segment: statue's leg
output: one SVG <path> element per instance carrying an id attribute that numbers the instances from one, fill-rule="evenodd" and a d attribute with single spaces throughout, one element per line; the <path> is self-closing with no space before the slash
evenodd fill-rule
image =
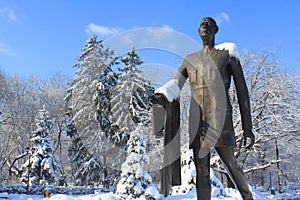
<path id="1" fill-rule="evenodd" d="M 210 153 L 206 154 L 204 157 L 199 157 L 199 148 L 194 148 L 193 151 L 194 155 L 194 159 L 196 170 L 197 175 L 196 176 L 196 186 L 197 196 L 197 200 L 210 200 L 211 198 L 211 193 L 210 174 Z M 210 152 L 209 150 L 208 148 L 208 152 Z"/>
<path id="2" fill-rule="evenodd" d="M 230 177 L 231 177 L 240 193 L 244 200 L 253 200 L 253 198 L 248 185 L 247 180 L 244 173 L 238 164 L 234 156 L 234 148 L 230 146 L 225 146 L 223 147 L 217 147 L 216 149 L 221 159 L 224 163 L 226 166 Z"/>

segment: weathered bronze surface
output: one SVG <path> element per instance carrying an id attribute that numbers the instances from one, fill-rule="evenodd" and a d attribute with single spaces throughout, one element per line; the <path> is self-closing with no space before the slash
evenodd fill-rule
<path id="1" fill-rule="evenodd" d="M 250 148 L 253 144 L 255 139 L 252 130 L 249 96 L 243 73 L 239 59 L 229 54 L 228 50 L 219 50 L 215 48 L 215 35 L 218 31 L 218 27 L 215 21 L 211 17 L 207 17 L 201 20 L 198 31 L 203 43 L 203 49 L 186 57 L 175 78 L 178 80 L 179 87 L 182 88 L 186 80 L 189 79 L 192 95 L 189 119 L 190 146 L 193 150 L 197 174 L 196 180 L 197 196 L 197 200 L 211 199 L 211 189 L 209 173 L 210 161 L 210 147 L 214 147 L 227 168 L 231 178 L 244 199 L 253 199 L 246 180 L 244 173 L 237 163 L 234 156 L 235 136 L 232 119 L 232 108 L 229 98 L 229 88 L 231 83 L 231 79 L 233 79 L 236 89 L 241 116 L 243 131 L 244 129 L 244 144 L 246 145 L 247 138 L 251 139 Z M 156 94 L 151 100 L 155 105 L 155 103 L 167 105 L 167 112 L 171 112 L 170 103 L 160 94 Z M 178 123 L 170 124 L 170 121 L 177 122 L 178 120 L 171 119 L 172 115 L 166 122 L 165 126 L 170 130 L 178 130 Z M 170 188 L 170 176 L 164 174 L 165 177 L 169 177 L 169 181 L 163 182 L 161 184 L 168 184 L 163 187 L 162 193 L 167 195 Z M 177 134 L 166 131 L 166 134 Z M 178 171 L 181 167 L 176 166 Z"/>

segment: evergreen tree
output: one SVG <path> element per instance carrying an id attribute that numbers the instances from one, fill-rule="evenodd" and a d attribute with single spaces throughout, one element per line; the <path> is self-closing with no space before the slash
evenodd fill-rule
<path id="1" fill-rule="evenodd" d="M 44 105 L 43 109 L 39 110 L 35 121 L 37 129 L 33 133 L 31 139 L 32 143 L 32 147 L 30 149 L 30 156 L 28 160 L 23 164 L 22 169 L 23 171 L 21 181 L 26 183 L 30 185 L 38 185 L 45 184 L 49 185 L 53 184 L 58 180 L 60 173 L 60 167 L 54 157 L 53 152 L 54 148 L 53 144 L 49 141 L 48 137 L 52 132 L 52 122 L 49 115 L 48 111 L 46 110 Z"/>
<path id="2" fill-rule="evenodd" d="M 139 128 L 132 132 L 130 138 L 127 143 L 128 147 L 127 151 L 128 155 L 125 162 L 122 165 L 122 170 L 121 179 L 118 184 L 116 193 L 123 199 L 157 199 L 161 197 L 159 193 L 157 188 L 152 184 L 152 179 L 148 172 L 145 171 L 145 169 L 149 163 L 149 158 L 146 154 L 146 141 L 143 139 L 142 134 Z"/>
<path id="3" fill-rule="evenodd" d="M 75 78 L 70 83 L 69 94 L 64 100 L 70 104 L 70 109 L 73 115 L 73 122 L 76 127 L 76 134 L 72 136 L 73 145 L 76 150 L 78 148 L 85 151 L 87 151 L 80 156 L 86 156 L 77 164 L 82 164 L 82 166 L 77 166 L 78 170 L 80 169 L 76 176 L 80 176 L 80 174 L 85 174 L 91 176 L 91 170 L 86 169 L 93 168 L 98 169 L 99 173 L 94 173 L 94 178 L 90 177 L 89 179 L 95 181 L 97 176 L 99 179 L 101 169 L 105 168 L 105 158 L 101 159 L 106 153 L 109 147 L 112 147 L 106 137 L 110 138 L 119 127 L 111 126 L 109 116 L 111 107 L 110 104 L 111 91 L 117 81 L 117 77 L 111 67 L 116 64 L 117 57 L 114 56 L 114 52 L 107 48 L 105 49 L 101 41 L 98 41 L 96 36 L 92 35 L 87 41 L 82 53 L 78 58 L 79 63 L 74 65 L 77 69 Z M 80 178 L 80 184 L 87 184 L 82 182 L 82 178 Z M 80 153 L 75 150 L 74 152 Z M 90 182 L 86 180 L 85 182 Z"/>
<path id="4" fill-rule="evenodd" d="M 121 179 L 117 186 L 117 192 L 121 197 L 123 199 L 133 199 L 137 198 L 142 199 L 156 199 L 160 197 L 160 195 L 156 187 L 151 184 L 152 182 L 151 176 L 145 171 L 145 166 L 149 165 L 149 157 L 146 153 L 146 142 L 143 136 L 149 134 L 145 131 L 150 125 L 150 115 L 147 107 L 148 95 L 150 95 L 151 88 L 149 82 L 148 82 L 142 78 L 142 71 L 137 67 L 143 63 L 143 62 L 136 53 L 135 48 L 131 48 L 127 56 L 120 60 L 124 63 L 124 67 L 120 68 L 119 82 L 114 91 L 112 101 L 112 115 L 115 120 L 114 122 L 121 130 L 117 136 L 118 141 L 116 142 L 124 143 L 128 137 L 127 146 L 127 151 L 128 155 L 121 168 L 122 170 Z"/>
<path id="5" fill-rule="evenodd" d="M 142 70 L 137 67 L 143 63 L 143 62 L 139 57 L 134 48 L 129 51 L 127 56 L 120 60 L 124 63 L 124 67 L 119 68 L 120 72 L 118 85 L 114 88 L 113 97 L 111 101 L 113 106 L 112 107 L 112 114 L 114 121 L 114 125 L 120 127 L 119 133 L 115 138 L 117 143 L 125 143 L 128 138 L 128 133 L 134 130 L 134 128 L 138 123 L 150 118 L 149 112 L 147 108 L 148 97 L 150 96 L 154 89 L 150 86 L 149 82 L 142 78 Z"/>
<path id="6" fill-rule="evenodd" d="M 78 58 L 79 63 L 74 65 L 77 69 L 75 78 L 69 83 L 70 87 L 68 90 L 68 96 L 64 99 L 71 105 L 70 107 L 74 115 L 73 119 L 76 124 L 77 129 L 82 135 L 87 136 L 88 134 L 95 133 L 98 128 L 98 123 L 102 129 L 109 137 L 111 130 L 111 124 L 108 116 L 110 112 L 110 104 L 111 88 L 116 84 L 117 78 L 111 67 L 116 63 L 117 57 L 114 56 L 114 52 L 103 46 L 102 41 L 98 41 L 97 36 L 93 35 L 87 41 L 82 53 Z"/>
<path id="7" fill-rule="evenodd" d="M 92 185 L 96 183 L 100 183 L 101 179 L 101 173 L 106 173 L 105 166 L 94 157 L 88 150 L 85 146 L 78 134 L 73 120 L 72 119 L 72 114 L 67 112 L 67 118 L 65 133 L 71 138 L 72 142 L 71 146 L 68 149 L 68 155 L 71 159 L 72 165 L 72 174 L 75 179 L 75 185 L 81 186 L 86 185 Z"/>

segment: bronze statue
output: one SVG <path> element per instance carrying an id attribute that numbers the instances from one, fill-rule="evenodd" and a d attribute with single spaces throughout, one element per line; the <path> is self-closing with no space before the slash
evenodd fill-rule
<path id="1" fill-rule="evenodd" d="M 201 20 L 198 31 L 203 43 L 203 49 L 186 57 L 175 78 L 156 90 L 154 96 L 149 100 L 154 104 L 164 105 L 168 113 L 172 113 L 172 109 L 178 109 L 178 102 L 179 92 L 187 79 L 189 79 L 192 95 L 190 108 L 189 123 L 190 148 L 193 149 L 197 175 L 196 180 L 197 200 L 211 199 L 210 170 L 210 148 L 214 147 L 225 165 L 231 178 L 235 183 L 243 198 L 249 200 L 253 198 L 248 185 L 247 180 L 242 170 L 239 166 L 234 156 L 235 136 L 232 119 L 232 108 L 228 93 L 232 77 L 235 85 L 240 109 L 245 146 L 248 137 L 252 140 L 248 148 L 253 145 L 255 138 L 252 132 L 252 124 L 250 110 L 249 96 L 243 73 L 239 59 L 234 50 L 235 46 L 233 43 L 223 46 L 215 47 L 215 35 L 218 31 L 218 27 L 214 19 L 207 17 Z M 178 115 L 176 120 L 172 119 L 172 114 L 170 114 L 170 119 L 166 119 L 166 125 L 170 127 L 175 126 L 178 131 Z M 171 96 L 164 91 L 171 90 Z M 177 165 L 176 170 L 181 170 Z M 175 102 L 176 107 L 171 104 Z M 172 135 L 172 128 L 169 128 Z M 172 173 L 172 169 L 168 172 Z M 231 46 L 228 50 L 228 45 Z"/>

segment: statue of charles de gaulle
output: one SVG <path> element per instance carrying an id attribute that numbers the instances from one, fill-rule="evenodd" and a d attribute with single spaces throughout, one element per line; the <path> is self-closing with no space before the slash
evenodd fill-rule
<path id="1" fill-rule="evenodd" d="M 234 149 L 236 144 L 232 116 L 232 107 L 230 102 L 229 91 L 232 79 L 234 82 L 240 110 L 245 146 L 248 138 L 250 139 L 249 149 L 254 143 L 255 137 L 252 131 L 252 124 L 249 97 L 248 91 L 237 51 L 237 46 L 233 43 L 223 43 L 219 45 L 215 45 L 215 36 L 219 30 L 216 21 L 210 17 L 206 17 L 201 20 L 198 31 L 203 43 L 203 49 L 187 56 L 184 60 L 175 78 L 155 90 L 155 94 L 150 99 L 152 106 L 159 105 L 164 107 L 166 120 L 164 120 L 165 136 L 165 145 L 168 146 L 165 150 L 164 160 L 165 164 L 162 175 L 161 191 L 166 197 L 169 193 L 172 185 L 180 184 L 180 154 L 180 146 L 178 140 L 177 133 L 179 129 L 180 118 L 179 93 L 185 82 L 189 80 L 192 96 L 190 105 L 189 120 L 189 144 L 193 152 L 196 169 L 196 188 L 198 200 L 211 200 L 210 168 L 210 151 L 212 147 L 216 150 L 221 159 L 226 166 L 228 173 L 235 184 L 244 200 L 252 200 L 253 198 L 251 193 L 244 173 L 238 164 L 234 156 Z M 155 119 L 159 115 L 154 113 L 154 121 L 161 121 L 161 116 Z"/>

